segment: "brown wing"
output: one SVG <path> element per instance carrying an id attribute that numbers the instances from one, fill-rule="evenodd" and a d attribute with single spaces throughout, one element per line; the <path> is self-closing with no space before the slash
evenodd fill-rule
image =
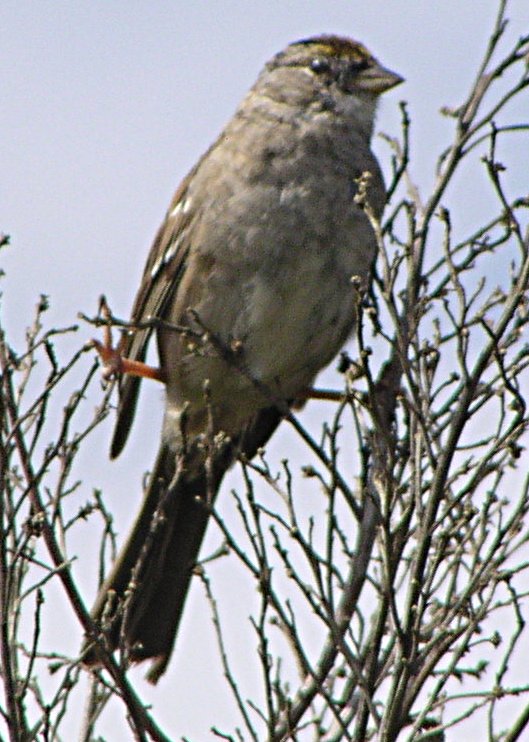
<path id="1" fill-rule="evenodd" d="M 148 320 L 158 318 L 163 320 L 168 305 L 177 289 L 185 268 L 189 247 L 188 232 L 195 210 L 189 210 L 187 198 L 189 182 L 195 171 L 196 167 L 184 180 L 176 192 L 162 224 L 157 234 L 148 257 L 141 284 L 133 306 L 131 322 L 140 324 Z M 120 380 L 117 420 L 111 445 L 110 454 L 112 458 L 117 457 L 125 445 L 134 417 L 141 378 L 125 374 Z M 131 330 L 124 334 L 121 343 L 121 351 L 124 357 L 140 361 L 145 361 L 148 344 L 154 329 L 143 329 Z"/>

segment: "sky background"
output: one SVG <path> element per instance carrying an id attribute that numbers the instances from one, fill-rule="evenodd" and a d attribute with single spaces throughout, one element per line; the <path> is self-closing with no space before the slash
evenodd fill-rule
<path id="1" fill-rule="evenodd" d="M 179 181 L 216 136 L 267 59 L 291 41 L 327 31 L 360 39 L 383 63 L 406 78 L 406 83 L 383 97 L 376 130 L 399 133 L 399 100 L 407 100 L 412 120 L 413 171 L 416 182 L 425 190 L 433 182 L 435 159 L 450 140 L 452 121 L 438 114 L 441 106 L 458 106 L 473 79 L 497 11 L 493 0 L 428 2 L 420 0 L 300 2 L 251 1 L 204 2 L 37 0 L 26 2 L 3 0 L 0 6 L 0 229 L 11 235 L 11 246 L 0 253 L 0 265 L 7 274 L 3 289 L 2 314 L 13 344 L 21 341 L 39 294 L 50 295 L 49 323 L 65 325 L 75 322 L 79 311 L 94 315 L 99 295 L 105 293 L 115 314 L 127 318 L 152 238 Z M 178 648 L 168 672 L 156 690 L 140 683 L 140 692 L 153 704 L 155 716 L 174 738 L 209 739 L 212 720 L 230 725 L 234 711 L 220 687 L 221 674 L 211 668 L 216 651 L 201 592 L 195 590 L 188 603 Z M 99 429 L 87 453 L 82 455 L 80 476 L 86 480 L 86 500 L 92 487 L 103 487 L 122 524 L 121 536 L 134 513 L 143 472 L 150 467 L 155 453 L 162 402 L 161 390 L 152 385 L 144 390 L 137 424 L 124 455 L 114 464 L 106 456 L 111 429 L 110 421 Z M 529 4 L 524 0 L 509 3 L 510 39 L 529 30 Z M 95 591 L 95 574 L 79 575 L 88 603 Z M 465 209 L 479 209 L 479 198 L 465 184 Z M 373 145 L 387 173 L 389 150 L 378 140 Z M 73 653 L 80 637 L 73 627 L 64 638 Z M 285 432 L 278 433 L 276 446 L 295 446 Z M 78 346 L 95 334 L 91 327 L 81 328 Z"/>

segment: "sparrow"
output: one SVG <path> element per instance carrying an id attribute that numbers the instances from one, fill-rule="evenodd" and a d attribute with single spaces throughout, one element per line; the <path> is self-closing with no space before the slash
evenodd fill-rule
<path id="1" fill-rule="evenodd" d="M 301 404 L 319 371 L 332 361 L 354 329 L 358 307 L 358 282 L 368 285 L 378 245 L 371 222 L 357 196 L 361 179 L 367 182 L 367 202 L 378 220 L 386 203 L 383 176 L 370 147 L 379 95 L 401 83 L 403 78 L 382 66 L 361 43 L 335 35 L 320 35 L 290 44 L 268 62 L 227 125 L 178 188 L 151 248 L 133 308 L 130 328 L 122 339 L 117 421 L 111 447 L 112 459 L 121 453 L 132 426 L 142 376 L 154 376 L 164 383 L 166 400 L 160 447 L 135 524 L 98 594 L 91 615 L 101 631 L 100 640 L 111 652 L 119 647 L 129 661 L 152 660 L 148 678 L 156 683 L 169 662 L 203 537 L 223 476 L 237 458 L 251 459 L 266 443 L 292 405 Z M 160 366 L 155 372 L 143 370 L 150 337 L 156 337 Z M 92 643 L 85 651 L 86 664 L 98 663 L 99 649 Z"/>

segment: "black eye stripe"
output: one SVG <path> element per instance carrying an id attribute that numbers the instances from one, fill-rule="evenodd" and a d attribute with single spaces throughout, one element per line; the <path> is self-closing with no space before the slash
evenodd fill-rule
<path id="1" fill-rule="evenodd" d="M 368 59 L 360 59 L 362 60 L 355 61 L 351 61 L 349 65 L 349 69 L 356 71 L 354 72 L 359 72 L 368 68 L 370 63 Z"/>

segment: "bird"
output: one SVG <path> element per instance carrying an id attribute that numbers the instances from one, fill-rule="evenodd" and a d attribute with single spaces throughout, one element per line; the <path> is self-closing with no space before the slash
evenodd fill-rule
<path id="1" fill-rule="evenodd" d="M 357 197 L 362 179 L 367 183 L 366 200 L 375 219 L 380 219 L 387 198 L 382 173 L 370 146 L 379 96 L 404 80 L 383 65 L 362 44 L 348 37 L 326 34 L 293 42 L 270 59 L 224 129 L 178 187 L 152 246 L 133 307 L 129 329 L 125 330 L 117 354 L 120 373 L 117 420 L 111 446 L 111 459 L 121 454 L 132 425 L 142 376 L 154 376 L 165 384 L 165 407 L 160 446 L 137 519 L 95 601 L 91 616 L 100 632 L 100 640 L 85 647 L 85 664 L 97 665 L 101 642 L 110 652 L 120 649 L 130 662 L 151 661 L 148 679 L 155 684 L 168 666 L 207 523 L 224 475 L 238 457 L 250 459 L 263 447 L 292 406 L 303 403 L 318 372 L 332 361 L 354 330 L 358 306 L 357 282 L 369 283 L 377 248 L 373 224 Z M 144 372 L 147 347 L 153 335 L 157 342 L 159 369 Z"/>

